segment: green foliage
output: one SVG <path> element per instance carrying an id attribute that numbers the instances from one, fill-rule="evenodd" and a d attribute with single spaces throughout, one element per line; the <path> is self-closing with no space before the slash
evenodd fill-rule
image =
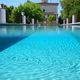
<path id="1" fill-rule="evenodd" d="M 70 18 L 71 18 L 73 14 L 77 16 L 76 17 L 80 18 L 80 0 L 61 0 L 62 8 L 63 8 L 62 15 L 60 15 L 64 18 L 63 19 L 67 17 Z"/>
<path id="2" fill-rule="evenodd" d="M 11 18 L 12 10 L 15 8 L 13 6 L 7 7 L 9 6 L 5 6 L 6 12 L 6 18 L 7 22 L 10 22 L 8 23 L 12 22 L 10 18 Z"/>
<path id="3" fill-rule="evenodd" d="M 11 20 L 12 22 L 21 23 L 22 19 L 21 12 L 24 12 L 26 17 L 26 22 L 29 23 L 30 23 L 32 18 L 34 18 L 36 20 L 43 21 L 44 19 L 44 13 L 41 11 L 40 6 L 40 5 L 35 3 L 29 2 L 27 2 L 15 8 L 12 12 L 11 16 Z"/>
<path id="4" fill-rule="evenodd" d="M 22 19 L 21 14 L 22 6 L 20 5 L 19 7 L 15 8 L 12 12 L 11 17 L 11 21 L 14 23 L 21 23 Z"/>
<path id="5" fill-rule="evenodd" d="M 48 21 L 51 22 L 56 20 L 56 16 L 54 15 L 49 15 L 48 17 Z"/>

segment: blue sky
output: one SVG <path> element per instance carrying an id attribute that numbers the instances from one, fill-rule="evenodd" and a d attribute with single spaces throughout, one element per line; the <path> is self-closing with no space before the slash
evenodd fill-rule
<path id="1" fill-rule="evenodd" d="M 27 1 L 28 0 L 0 0 L 0 4 L 3 4 L 1 3 L 5 4 L 9 6 L 14 5 L 12 6 L 17 6 Z M 59 0 L 49 0 L 49 2 L 55 2 L 59 3 L 61 1 Z M 36 2 L 37 3 L 42 1 L 40 0 L 31 0 L 32 2 Z M 61 6 L 59 4 L 58 10 L 59 15 L 60 14 Z"/>

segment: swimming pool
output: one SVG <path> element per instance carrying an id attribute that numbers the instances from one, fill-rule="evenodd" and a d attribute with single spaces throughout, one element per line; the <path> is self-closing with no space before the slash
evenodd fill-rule
<path id="1" fill-rule="evenodd" d="M 22 35 L 21 31 L 19 36 L 26 36 L 21 41 L 19 41 L 13 45 L 12 45 L 6 49 L 0 52 L 0 80 L 80 80 L 80 31 L 79 33 L 80 29 L 78 28 L 72 29 L 64 26 L 60 28 L 59 27 L 49 26 L 44 26 L 40 27 L 41 26 L 34 28 L 34 27 L 28 31 Z M 29 34 L 28 38 L 26 35 L 29 33 Z M 12 34 L 11 36 L 13 36 Z"/>
<path id="2" fill-rule="evenodd" d="M 32 29 L 30 28 L 27 26 L 28 27 L 24 26 L 0 26 L 0 52 L 4 50 L 12 45 L 25 38 L 26 37 L 27 37 L 33 32 L 29 29 Z"/>

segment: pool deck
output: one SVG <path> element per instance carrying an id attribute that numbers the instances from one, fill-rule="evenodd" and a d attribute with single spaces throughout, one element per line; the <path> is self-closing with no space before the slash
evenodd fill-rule
<path id="1" fill-rule="evenodd" d="M 75 22 L 77 23 L 72 24 L 74 23 L 64 24 L 61 25 L 65 26 L 73 26 L 77 27 L 75 25 L 80 25 L 80 22 Z M 80 26 L 77 26 L 79 27 L 80 27 Z"/>

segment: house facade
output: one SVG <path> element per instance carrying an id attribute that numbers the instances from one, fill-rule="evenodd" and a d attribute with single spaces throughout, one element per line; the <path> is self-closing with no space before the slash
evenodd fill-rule
<path id="1" fill-rule="evenodd" d="M 50 15 L 55 15 L 56 16 L 56 20 L 58 20 L 58 3 L 49 3 L 48 0 L 42 0 L 41 3 L 39 3 L 41 6 L 41 8 L 45 15 L 45 18 L 49 17 L 47 16 Z"/>
<path id="2" fill-rule="evenodd" d="M 49 15 L 55 15 L 56 17 L 56 21 L 58 21 L 58 3 L 49 3 L 48 0 L 41 0 L 41 2 L 39 3 L 41 6 L 41 10 L 44 12 L 45 16 L 46 20 L 47 19 Z M 6 23 L 6 10 L 4 8 L 5 5 L 4 4 L 0 4 L 0 23 Z M 27 0 L 28 3 L 30 0 Z"/>

